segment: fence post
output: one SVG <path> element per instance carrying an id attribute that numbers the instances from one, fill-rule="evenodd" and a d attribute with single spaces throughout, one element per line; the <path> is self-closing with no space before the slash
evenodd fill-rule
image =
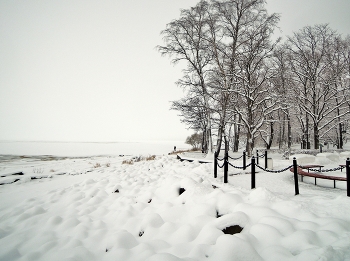
<path id="1" fill-rule="evenodd" d="M 224 183 L 228 183 L 228 151 L 225 151 L 224 167 Z"/>
<path id="2" fill-rule="evenodd" d="M 252 156 L 251 161 L 251 189 L 254 189 L 255 187 L 255 160 L 254 156 Z"/>
<path id="3" fill-rule="evenodd" d="M 246 152 L 244 149 L 243 154 L 243 170 L 247 169 L 246 168 Z"/>
<path id="4" fill-rule="evenodd" d="M 265 169 L 267 169 L 268 162 L 267 159 L 267 150 L 265 150 L 265 157 L 264 155 L 265 161 Z"/>
<path id="5" fill-rule="evenodd" d="M 214 155 L 214 178 L 217 178 L 217 153 L 215 150 Z"/>
<path id="6" fill-rule="evenodd" d="M 295 190 L 295 195 L 298 195 L 299 194 L 298 179 L 297 161 L 295 157 L 293 159 L 293 166 L 294 174 Z"/>
<path id="7" fill-rule="evenodd" d="M 256 164 L 259 165 L 259 154 L 257 149 L 256 152 Z"/>
<path id="8" fill-rule="evenodd" d="M 350 197 L 350 159 L 348 158 L 347 157 L 346 164 L 346 170 L 347 186 L 347 196 Z"/>

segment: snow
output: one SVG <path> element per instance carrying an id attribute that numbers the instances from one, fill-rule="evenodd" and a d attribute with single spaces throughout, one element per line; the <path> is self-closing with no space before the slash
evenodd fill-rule
<path id="1" fill-rule="evenodd" d="M 256 189 L 251 190 L 249 170 L 242 171 L 229 168 L 229 184 L 223 184 L 223 175 L 219 171 L 217 180 L 213 178 L 213 165 L 196 162 L 178 161 L 175 156 L 160 155 L 154 160 L 136 162 L 132 164 L 122 164 L 123 160 L 132 158 L 132 156 L 52 157 L 31 157 L 1 156 L 0 168 L 1 180 L 21 179 L 14 183 L 0 186 L 0 260 L 124 260 L 168 261 L 222 260 L 350 260 L 350 198 L 346 197 L 346 189 L 336 189 L 299 182 L 300 195 L 294 196 L 293 172 L 287 171 L 276 174 L 259 171 L 256 176 Z M 323 162 L 326 168 L 344 164 L 344 154 L 319 154 L 311 161 L 308 156 L 296 155 L 298 160 L 310 162 Z M 290 161 L 281 159 L 280 155 L 272 155 L 274 168 L 279 169 L 290 165 Z M 242 232 L 232 235 L 222 233 L 223 228 L 238 225 L 243 228 Z M 45 178 L 32 180 L 33 176 Z M 335 175 L 346 175 L 339 171 Z M 19 172 L 24 175 L 10 175 Z"/>
<path id="2" fill-rule="evenodd" d="M 294 154 L 296 155 L 291 155 L 289 158 L 289 159 L 291 163 L 294 157 L 297 161 L 299 165 L 314 164 L 315 162 L 316 157 L 312 155 L 304 154 Z"/>

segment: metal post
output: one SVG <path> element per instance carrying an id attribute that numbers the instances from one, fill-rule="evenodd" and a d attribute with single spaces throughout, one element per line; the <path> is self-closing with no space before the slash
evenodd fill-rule
<path id="1" fill-rule="evenodd" d="M 254 189 L 255 187 L 255 160 L 254 156 L 252 156 L 251 161 L 251 189 Z"/>
<path id="2" fill-rule="evenodd" d="M 347 157 L 346 164 L 346 170 L 347 186 L 347 196 L 350 197 L 350 159 L 348 158 Z"/>
<path id="3" fill-rule="evenodd" d="M 243 151 L 243 170 L 247 169 L 246 168 L 246 151 Z"/>
<path id="4" fill-rule="evenodd" d="M 225 151 L 224 167 L 224 183 L 228 183 L 228 153 L 229 152 Z"/>
<path id="5" fill-rule="evenodd" d="M 265 169 L 267 169 L 268 162 L 267 157 L 267 150 L 265 150 L 265 157 L 264 155 L 265 161 Z"/>
<path id="6" fill-rule="evenodd" d="M 214 155 L 214 178 L 217 178 L 217 153 L 215 150 Z"/>
<path id="7" fill-rule="evenodd" d="M 297 162 L 295 156 L 293 159 L 293 166 L 294 174 L 295 190 L 295 195 L 298 195 L 299 193 L 298 181 L 298 177 Z"/>
<path id="8" fill-rule="evenodd" d="M 259 165 L 259 154 L 257 149 L 256 152 L 256 164 Z"/>

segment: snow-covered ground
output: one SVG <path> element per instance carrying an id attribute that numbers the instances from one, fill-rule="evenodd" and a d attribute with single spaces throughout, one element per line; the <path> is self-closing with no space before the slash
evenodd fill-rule
<path id="1" fill-rule="evenodd" d="M 213 179 L 213 165 L 194 162 L 181 162 L 174 156 L 159 156 L 154 160 L 136 162 L 132 165 L 122 164 L 123 160 L 131 159 L 131 156 L 100 156 L 73 158 L 57 157 L 34 157 L 4 156 L 0 158 L 0 179 L 9 182 L 19 179 L 16 183 L 0 185 L 0 260 L 85 260 L 141 260 L 156 261 L 197 260 L 350 260 L 350 198 L 346 197 L 345 182 L 337 182 L 337 189 L 331 188 L 333 181 L 323 187 L 304 182 L 299 184 L 300 195 L 294 196 L 293 172 L 287 171 L 277 174 L 259 171 L 256 176 L 256 189 L 250 190 L 250 170 L 242 171 L 230 168 L 229 184 L 223 184 L 222 171 L 217 179 Z M 322 155 L 308 160 L 332 168 L 344 163 L 346 155 L 334 154 L 326 156 Z M 280 169 L 290 165 L 291 161 L 281 159 L 281 155 L 272 155 L 274 169 Z M 238 224 L 244 230 L 233 235 L 222 233 L 224 229 Z M 345 175 L 344 171 L 335 175 Z M 20 172 L 24 175 L 12 175 Z M 307 162 L 302 156 L 297 157 Z"/>

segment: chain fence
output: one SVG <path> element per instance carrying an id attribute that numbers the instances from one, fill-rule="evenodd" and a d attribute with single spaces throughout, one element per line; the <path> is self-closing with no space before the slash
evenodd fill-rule
<path id="1" fill-rule="evenodd" d="M 236 169 L 244 170 L 251 166 L 251 189 L 255 188 L 255 173 L 256 175 L 255 167 L 265 172 L 274 173 L 280 173 L 284 172 L 288 170 L 294 172 L 295 195 L 299 195 L 298 174 L 297 168 L 299 167 L 303 169 L 307 169 L 299 164 L 298 166 L 296 159 L 293 160 L 293 165 L 290 165 L 282 169 L 278 170 L 267 169 L 268 160 L 266 151 L 264 155 L 257 155 L 250 158 L 251 162 L 252 163 L 246 164 L 247 157 L 244 151 L 242 156 L 236 158 L 230 157 L 227 152 L 224 158 L 218 158 L 215 154 L 214 163 L 214 178 L 218 177 L 217 176 L 217 167 L 224 168 L 224 183 L 228 183 L 228 165 Z M 331 169 L 316 169 L 310 168 L 307 170 L 314 172 L 331 172 L 341 170 L 345 167 L 347 171 L 346 176 L 350 175 L 349 161 L 347 161 L 346 165 L 342 165 Z M 229 160 L 237 160 L 243 158 L 243 166 L 236 166 L 229 162 Z M 350 182 L 349 178 L 346 179 L 347 185 L 347 196 L 350 197 Z M 266 157 L 265 162 L 265 167 L 259 166 L 259 158 L 263 158 Z M 220 166 L 219 161 L 223 162 Z M 316 176 L 315 178 L 315 186 L 316 184 Z M 334 189 L 335 187 L 335 179 L 334 181 Z"/>

